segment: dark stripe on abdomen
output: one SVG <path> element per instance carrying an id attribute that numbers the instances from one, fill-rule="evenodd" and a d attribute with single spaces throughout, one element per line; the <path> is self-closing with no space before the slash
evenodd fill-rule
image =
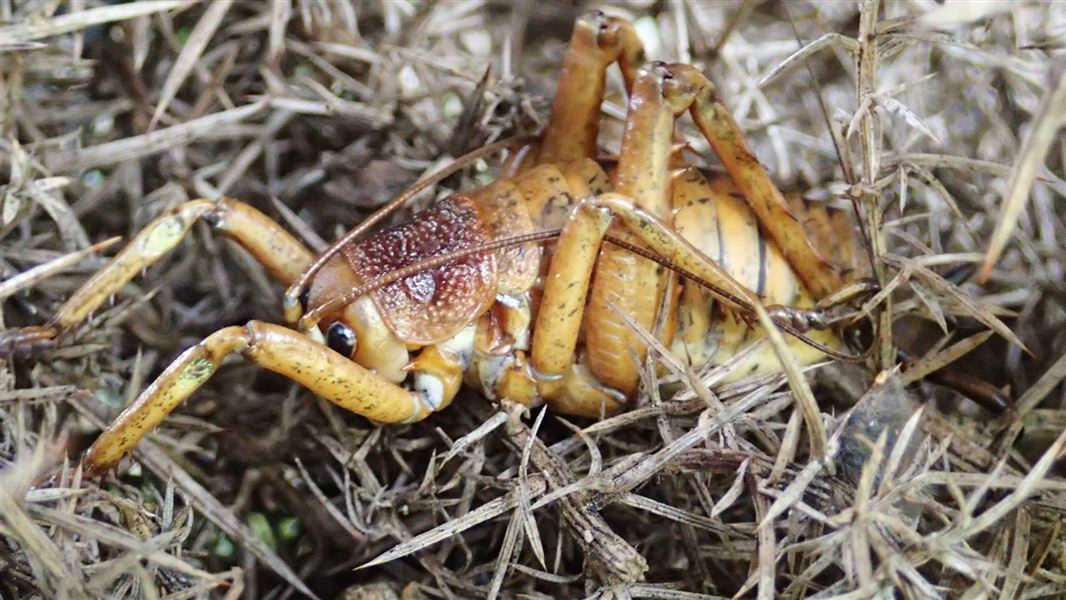
<path id="1" fill-rule="evenodd" d="M 756 292 L 759 297 L 765 297 L 765 291 L 767 275 L 768 263 L 766 240 L 761 227 L 757 228 L 758 244 L 758 267 Z"/>

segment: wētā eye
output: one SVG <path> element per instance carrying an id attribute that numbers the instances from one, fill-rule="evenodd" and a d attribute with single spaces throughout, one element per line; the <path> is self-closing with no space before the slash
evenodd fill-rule
<path id="1" fill-rule="evenodd" d="M 357 340 L 355 333 L 349 326 L 340 321 L 336 321 L 330 325 L 327 331 L 326 341 L 329 348 L 346 357 L 352 357 L 356 346 Z"/>

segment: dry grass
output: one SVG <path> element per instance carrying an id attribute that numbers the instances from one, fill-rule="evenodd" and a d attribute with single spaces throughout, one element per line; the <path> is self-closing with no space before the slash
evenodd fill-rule
<path id="1" fill-rule="evenodd" d="M 968 350 L 955 366 L 1010 390 L 1018 402 L 1009 414 L 994 417 L 951 390 L 885 376 L 857 403 L 876 368 L 832 374 L 816 389 L 833 461 L 809 461 L 807 428 L 782 377 L 729 387 L 716 383 L 723 369 L 696 374 L 666 367 L 682 391 L 670 398 L 651 392 L 638 409 L 599 423 L 573 422 L 541 411 L 528 420 L 467 393 L 445 412 L 413 426 L 376 427 L 283 380 L 235 360 L 136 451 L 135 460 L 101 481 L 83 481 L 69 469 L 95 433 L 178 352 L 221 326 L 256 318 L 280 321 L 280 292 L 242 251 L 203 228 L 43 362 L 0 364 L 0 597 L 283 597 L 298 590 L 324 598 L 559 597 L 679 598 L 832 596 L 1049 598 L 1066 596 L 1066 484 L 1061 461 L 1066 443 L 1066 147 L 1062 140 L 1066 3 L 864 2 L 633 3 L 617 9 L 635 19 L 652 57 L 696 63 L 712 77 L 778 182 L 816 198 L 859 207 L 885 291 L 870 306 L 926 372 Z M 579 8 L 479 2 L 134 2 L 123 4 L 0 0 L 0 24 L 3 328 L 40 324 L 104 259 L 83 250 L 115 235 L 128 236 L 161 211 L 194 196 L 234 195 L 259 206 L 320 248 L 424 173 L 469 149 L 514 133 L 535 132 L 543 121 L 564 42 Z M 625 105 L 616 82 L 606 108 L 605 146 L 614 147 Z M 975 280 L 997 226 L 1008 236 L 993 248 L 985 285 Z M 896 362 L 886 335 L 872 363 Z"/>

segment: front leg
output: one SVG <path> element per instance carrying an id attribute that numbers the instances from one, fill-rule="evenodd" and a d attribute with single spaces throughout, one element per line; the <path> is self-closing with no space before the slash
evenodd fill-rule
<path id="1" fill-rule="evenodd" d="M 173 409 L 183 402 L 212 376 L 226 356 L 238 352 L 253 363 L 300 383 L 318 395 L 352 412 L 382 423 L 399 423 L 420 420 L 433 411 L 420 395 L 392 383 L 323 345 L 293 330 L 278 325 L 252 321 L 243 327 L 235 326 L 219 330 L 182 354 L 104 431 L 88 451 L 83 463 L 87 474 L 93 476 L 113 466 L 136 445 L 141 438 L 160 424 Z"/>
<path id="2" fill-rule="evenodd" d="M 46 325 L 0 332 L 0 357 L 31 355 L 52 344 L 56 338 L 78 327 L 106 301 L 140 273 L 157 262 L 183 240 L 194 223 L 201 218 L 243 247 L 279 281 L 286 284 L 291 283 L 313 259 L 312 253 L 279 225 L 251 206 L 236 200 L 226 198 L 217 202 L 201 199 L 183 203 L 152 221 L 121 251 L 108 264 L 89 279 L 67 300 Z"/>

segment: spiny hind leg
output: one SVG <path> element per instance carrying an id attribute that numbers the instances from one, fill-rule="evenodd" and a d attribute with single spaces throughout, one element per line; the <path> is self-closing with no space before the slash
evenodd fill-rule
<path id="1" fill-rule="evenodd" d="M 617 409 L 623 400 L 576 365 L 579 331 L 586 312 L 596 308 L 586 304 L 592 273 L 609 224 L 615 218 L 656 256 L 700 279 L 699 285 L 712 287 L 712 293 L 718 301 L 742 315 L 750 315 L 752 304 L 764 302 L 762 297 L 742 283 L 679 233 L 637 205 L 633 199 L 617 193 L 606 193 L 585 200 L 573 211 L 557 243 L 556 256 L 564 259 L 551 261 L 534 330 L 531 358 L 533 368 L 543 379 L 537 386 L 554 409 L 565 413 L 592 416 Z M 792 324 L 793 315 L 808 315 L 810 310 L 777 304 L 767 307 L 771 314 Z M 562 388 L 571 386 L 578 382 L 588 393 L 578 395 L 565 393 Z M 774 296 L 798 298 L 798 294 L 774 288 Z M 739 331 L 748 327 L 741 319 L 735 319 Z M 788 269 L 780 259 L 776 269 Z M 683 196 L 679 194 L 671 200 L 678 204 Z M 617 361 L 620 368 L 628 368 L 624 361 Z"/>
<path id="2" fill-rule="evenodd" d="M 694 120 L 757 217 L 762 227 L 767 231 L 816 299 L 828 296 L 842 287 L 841 279 L 836 271 L 814 247 L 802 225 L 790 209 L 785 199 L 751 150 L 738 124 L 718 96 L 714 86 L 702 73 L 690 65 L 672 64 L 666 67 L 678 85 L 688 87 L 696 97 L 689 108 Z"/>
<path id="3" fill-rule="evenodd" d="M 236 241 L 244 248 L 278 280 L 287 284 L 296 278 L 313 257 L 311 252 L 273 220 L 247 204 L 228 198 L 216 202 L 200 199 L 183 203 L 152 221 L 144 228 L 102 269 L 95 274 L 69 298 L 45 326 L 6 331 L 0 334 L 0 357 L 29 354 L 82 323 L 114 294 L 140 273 L 157 262 L 183 240 L 197 219 L 204 219 L 224 235 Z"/>
<path id="4" fill-rule="evenodd" d="M 115 465 L 145 435 L 158 426 L 173 409 L 183 402 L 212 376 L 226 356 L 239 352 L 249 361 L 296 381 L 320 396 L 352 412 L 382 423 L 398 423 L 419 420 L 430 414 L 431 409 L 418 394 L 392 383 L 323 345 L 295 331 L 278 325 L 252 321 L 246 325 L 229 327 L 219 330 L 182 354 L 104 431 L 88 451 L 83 463 L 88 474 L 97 474 Z"/>
<path id="5" fill-rule="evenodd" d="M 576 21 L 570 42 L 564 57 L 550 116 L 536 158 L 536 164 L 541 164 L 596 157 L 601 105 L 603 101 L 607 68 L 617 61 L 629 91 L 638 70 L 644 61 L 643 47 L 631 24 L 624 19 L 607 16 L 597 10 L 586 14 Z"/>

